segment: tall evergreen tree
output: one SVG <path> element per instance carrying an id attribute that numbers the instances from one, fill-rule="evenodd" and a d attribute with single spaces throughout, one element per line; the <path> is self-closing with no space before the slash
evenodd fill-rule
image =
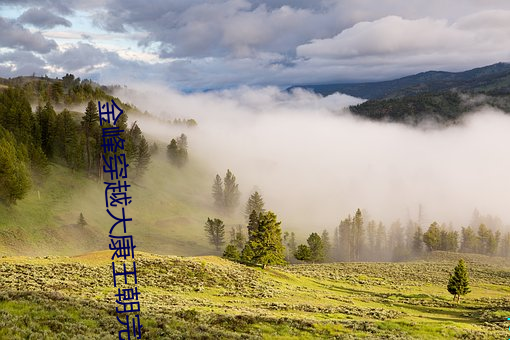
<path id="1" fill-rule="evenodd" d="M 368 248 L 367 255 L 369 259 L 373 259 L 377 258 L 376 254 L 375 253 L 376 243 L 376 239 L 377 235 L 376 232 L 377 226 L 375 221 L 373 220 L 372 220 L 368 222 L 367 227 L 367 243 Z"/>
<path id="2" fill-rule="evenodd" d="M 247 243 L 246 243 L 241 253 L 241 262 L 245 264 L 252 264 L 255 256 L 255 254 L 249 242 Z"/>
<path id="3" fill-rule="evenodd" d="M 307 240 L 308 246 L 310 249 L 311 257 L 310 255 L 310 260 L 313 262 L 321 262 L 325 259 L 324 245 L 320 236 L 316 233 L 311 233 Z"/>
<path id="4" fill-rule="evenodd" d="M 208 218 L 204 228 L 210 244 L 214 245 L 217 251 L 219 251 L 221 247 L 224 243 L 225 231 L 225 226 L 222 220 L 216 218 L 212 219 Z"/>
<path id="5" fill-rule="evenodd" d="M 423 249 L 423 233 L 421 227 L 422 226 L 417 226 L 417 228 L 413 236 L 413 240 L 412 247 L 414 254 L 418 255 L 421 254 L 421 253 Z"/>
<path id="6" fill-rule="evenodd" d="M 36 112 L 36 116 L 40 129 L 41 137 L 41 146 L 43 151 L 48 158 L 52 158 L 54 149 L 56 130 L 56 114 L 50 102 L 47 102 L 43 108 L 39 107 Z"/>
<path id="7" fill-rule="evenodd" d="M 241 256 L 241 255 L 237 247 L 233 244 L 228 244 L 225 249 L 223 255 L 223 257 L 229 260 L 234 261 L 236 262 L 240 260 Z"/>
<path id="8" fill-rule="evenodd" d="M 286 232 L 284 232 L 283 240 L 285 248 L 285 258 L 287 262 L 290 262 L 292 259 L 296 250 L 297 245 L 296 244 L 295 233 L 293 232 L 289 233 L 287 230 Z"/>
<path id="9" fill-rule="evenodd" d="M 360 259 L 360 256 L 363 245 L 363 239 L 364 231 L 363 226 L 364 222 L 363 221 L 363 217 L 360 209 L 357 209 L 354 217 L 352 222 L 353 250 L 353 259 L 357 261 Z"/>
<path id="10" fill-rule="evenodd" d="M 259 220 L 260 212 L 258 215 L 254 210 L 250 215 L 247 228 L 248 232 L 248 240 L 253 240 L 259 227 Z"/>
<path id="11" fill-rule="evenodd" d="M 243 231 L 243 226 L 241 225 L 236 226 L 238 227 L 231 227 L 230 234 L 230 244 L 233 244 L 240 251 L 242 251 L 247 240 L 246 239 L 245 233 Z"/>
<path id="12" fill-rule="evenodd" d="M 478 235 L 479 253 L 487 255 L 492 255 L 496 252 L 498 245 L 499 240 L 499 236 L 496 236 L 490 229 L 486 227 L 486 225 L 482 223 L 478 229 Z"/>
<path id="13" fill-rule="evenodd" d="M 141 178 L 148 168 L 151 160 L 151 154 L 149 150 L 149 146 L 143 135 L 142 135 L 139 143 L 137 153 L 135 157 L 135 177 Z"/>
<path id="14" fill-rule="evenodd" d="M 463 226 L 461 230 L 462 240 L 460 252 L 470 253 L 476 253 L 479 248 L 479 241 L 474 230 L 469 226 L 465 228 Z"/>
<path id="15" fill-rule="evenodd" d="M 69 110 L 65 109 L 56 117 L 56 139 L 55 144 L 57 153 L 67 166 L 76 169 L 78 164 L 74 161 L 78 156 L 82 157 L 82 152 L 80 151 L 78 125 L 74 120 Z"/>
<path id="16" fill-rule="evenodd" d="M 261 195 L 260 195 L 258 191 L 256 191 L 252 194 L 251 194 L 246 204 L 245 211 L 245 216 L 248 220 L 253 211 L 255 211 L 257 215 L 258 214 L 265 211 L 264 206 L 264 202 Z"/>
<path id="17" fill-rule="evenodd" d="M 503 257 L 510 257 L 510 232 L 507 232 L 503 237 L 501 243 L 500 251 L 500 255 Z"/>
<path id="18" fill-rule="evenodd" d="M 384 256 L 382 255 L 386 252 L 387 248 L 387 238 L 386 229 L 383 223 L 379 222 L 377 229 L 377 233 L 376 242 L 377 242 L 376 247 L 376 252 L 380 258 Z"/>
<path id="19" fill-rule="evenodd" d="M 285 264 L 284 253 L 284 247 L 282 243 L 281 227 L 280 226 L 281 222 L 277 222 L 277 217 L 273 212 L 269 211 L 264 213 L 260 213 L 258 219 L 258 228 L 253 234 L 251 239 L 247 244 L 253 251 L 253 263 L 262 265 L 263 268 L 268 265 L 275 264 Z"/>
<path id="20" fill-rule="evenodd" d="M 224 205 L 226 213 L 232 213 L 234 209 L 238 206 L 239 202 L 240 194 L 237 183 L 236 182 L 236 178 L 234 174 L 228 169 L 224 179 Z"/>
<path id="21" fill-rule="evenodd" d="M 465 295 L 470 292 L 469 284 L 469 280 L 468 276 L 467 267 L 463 259 L 460 259 L 457 266 L 455 267 L 453 275 L 451 273 L 450 275 L 447 287 L 448 292 L 454 296 L 454 301 L 460 302 L 460 296 Z"/>
<path id="22" fill-rule="evenodd" d="M 335 261 L 339 261 L 341 258 L 340 238 L 339 229 L 340 228 L 336 227 L 334 229 L 333 242 L 332 251 L 333 255 L 332 257 Z"/>
<path id="23" fill-rule="evenodd" d="M 0 201 L 2 201 L 8 205 L 15 204 L 17 200 L 22 199 L 28 191 L 31 185 L 30 173 L 27 168 L 26 161 L 27 161 L 26 156 L 23 155 L 23 146 L 17 144 L 13 135 L 9 132 L 0 127 Z"/>
<path id="24" fill-rule="evenodd" d="M 303 261 L 310 262 L 312 258 L 312 254 L 309 246 L 302 244 L 300 244 L 294 253 L 294 257 L 298 260 Z"/>
<path id="25" fill-rule="evenodd" d="M 340 246 L 341 252 L 340 256 L 340 260 L 345 261 L 352 261 L 353 259 L 352 255 L 353 255 L 352 249 L 353 245 L 352 238 L 353 240 L 352 233 L 352 219 L 350 214 L 346 219 L 342 220 L 339 226 Z"/>
<path id="26" fill-rule="evenodd" d="M 27 145 L 30 141 L 34 142 L 37 146 L 41 146 L 33 139 L 33 130 L 35 122 L 32 112 L 31 106 L 25 92 L 20 88 L 8 87 L 7 89 L 0 91 L 0 125 L 13 134 L 17 143 L 23 143 Z"/>
<path id="27" fill-rule="evenodd" d="M 212 194 L 214 201 L 214 206 L 220 211 L 222 211 L 224 206 L 224 195 L 223 182 L 220 176 L 217 174 L 215 178 L 215 180 L 212 187 Z"/>
<path id="28" fill-rule="evenodd" d="M 188 144 L 186 135 L 182 134 L 181 136 L 176 139 L 172 139 L 167 147 L 167 155 L 171 163 L 179 168 L 183 166 L 187 163 L 188 159 L 188 149 L 187 151 Z"/>
<path id="29" fill-rule="evenodd" d="M 125 146 L 125 152 L 128 160 L 136 160 L 139 150 L 139 146 L 141 142 L 142 136 L 143 138 L 142 132 L 138 125 L 136 121 L 131 124 L 131 126 L 126 133 Z"/>
<path id="30" fill-rule="evenodd" d="M 423 240 L 428 249 L 432 251 L 437 250 L 440 248 L 441 238 L 441 231 L 437 222 L 433 222 L 423 236 Z"/>
<path id="31" fill-rule="evenodd" d="M 332 258 L 332 247 L 330 239 L 329 233 L 325 228 L 321 234 L 321 238 L 323 246 L 324 257 L 323 261 L 329 262 Z"/>
<path id="32" fill-rule="evenodd" d="M 92 166 L 92 159 L 91 150 L 92 148 L 91 143 L 92 143 L 91 139 L 94 135 L 94 130 L 98 128 L 99 124 L 98 123 L 99 119 L 97 106 L 92 100 L 88 102 L 85 113 L 82 119 L 82 125 L 86 138 L 85 143 L 87 159 L 87 171 L 90 173 Z"/>

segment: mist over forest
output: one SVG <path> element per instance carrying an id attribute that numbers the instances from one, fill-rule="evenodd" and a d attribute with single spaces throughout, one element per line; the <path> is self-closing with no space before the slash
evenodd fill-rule
<path id="1" fill-rule="evenodd" d="M 397 123 L 376 122 L 353 116 L 347 108 L 365 100 L 337 93 L 325 97 L 300 89 L 288 93 L 275 87 L 253 88 L 245 87 L 229 90 L 187 94 L 156 86 L 135 86 L 117 92 L 118 96 L 155 116 L 158 120 L 145 116 L 129 117 L 138 122 L 143 132 L 167 145 L 171 136 L 184 132 L 188 135 L 190 159 L 205 165 L 210 174 L 211 184 L 215 174 L 230 168 L 236 175 L 244 202 L 255 189 L 262 193 L 267 207 L 278 213 L 285 229 L 311 231 L 336 227 L 340 220 L 360 207 L 364 212 L 365 220 L 373 219 L 382 221 L 388 225 L 399 219 L 402 224 L 412 220 L 426 227 L 435 221 L 452 225 L 455 229 L 472 224 L 475 210 L 490 219 L 491 228 L 505 227 L 510 219 L 510 214 L 506 205 L 510 198 L 510 159 L 506 155 L 506 147 L 510 142 L 510 117 L 495 109 L 488 107 L 466 114 L 458 124 L 446 126 L 430 121 L 414 126 Z M 191 130 L 160 122 L 181 117 L 194 118 L 199 125 Z"/>

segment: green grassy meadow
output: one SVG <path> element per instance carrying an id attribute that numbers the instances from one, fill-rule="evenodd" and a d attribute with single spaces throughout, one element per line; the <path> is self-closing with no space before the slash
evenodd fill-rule
<path id="1" fill-rule="evenodd" d="M 448 274 L 456 264 L 459 254 L 434 253 L 425 261 L 402 263 L 348 263 L 291 265 L 264 269 L 249 267 L 213 256 L 197 257 L 162 256 L 139 252 L 136 258 L 144 339 L 343 339 L 366 338 L 405 339 L 505 339 L 510 335 L 506 318 L 510 316 L 510 263 L 506 259 L 464 254 L 469 270 L 472 292 L 456 304 L 446 289 Z M 109 250 L 75 257 L 0 257 L 0 339 L 114 339 L 119 328 L 115 315 L 115 300 Z"/>
<path id="2" fill-rule="evenodd" d="M 161 151 L 154 159 L 144 179 L 130 182 L 133 201 L 126 210 L 133 218 L 133 223 L 128 225 L 137 246 L 137 268 L 144 339 L 355 339 L 359 338 L 410 339 L 504 339 L 510 337 L 506 318 L 510 316 L 510 261 L 506 259 L 464 254 L 470 272 L 472 292 L 457 305 L 446 289 L 447 279 L 462 254 L 434 253 L 418 262 L 396 263 L 362 263 L 302 264 L 262 269 L 238 264 L 213 256 L 184 257 L 153 255 L 158 254 L 204 255 L 216 253 L 204 236 L 203 225 L 206 218 L 216 216 L 210 195 L 213 174 L 195 161 L 182 170 L 171 167 Z M 116 339 L 119 328 L 116 318 L 110 252 L 106 251 L 111 220 L 104 206 L 104 184 L 83 174 L 52 163 L 48 175 L 33 186 L 27 197 L 10 207 L 0 205 L 0 339 Z M 227 227 L 242 220 L 239 215 L 225 220 Z M 81 212 L 89 224 L 81 227 L 76 223 Z"/>

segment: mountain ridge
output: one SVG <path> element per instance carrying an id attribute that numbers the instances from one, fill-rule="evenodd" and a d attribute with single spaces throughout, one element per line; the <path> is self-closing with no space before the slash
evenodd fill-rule
<path id="1" fill-rule="evenodd" d="M 481 93 L 494 92 L 499 94 L 504 93 L 510 93 L 510 63 L 506 62 L 498 62 L 498 63 L 490 65 L 459 72 L 433 71 L 427 71 L 395 79 L 375 82 L 353 83 L 342 83 L 299 85 L 292 86 L 286 89 L 291 90 L 298 88 L 302 88 L 307 89 L 325 96 L 338 92 L 365 99 L 380 99 L 395 98 L 429 92 L 433 93 L 442 91 L 455 90 L 465 92 Z"/>

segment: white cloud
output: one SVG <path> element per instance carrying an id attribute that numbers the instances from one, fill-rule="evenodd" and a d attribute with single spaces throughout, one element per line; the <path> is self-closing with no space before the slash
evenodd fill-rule
<path id="1" fill-rule="evenodd" d="M 307 44 L 297 47 L 297 55 L 306 58 L 330 59 L 334 60 L 339 64 L 356 57 L 358 62 L 372 58 L 373 63 L 383 64 L 397 62 L 402 65 L 420 63 L 427 65 L 439 63 L 452 64 L 455 59 L 462 61 L 468 57 L 468 61 L 476 61 L 480 63 L 488 63 L 508 60 L 510 56 L 510 11 L 481 12 L 462 18 L 453 23 L 449 23 L 445 20 L 426 18 L 412 20 L 394 16 L 389 16 L 370 22 L 361 22 L 331 38 L 325 39 L 316 39 Z"/>

